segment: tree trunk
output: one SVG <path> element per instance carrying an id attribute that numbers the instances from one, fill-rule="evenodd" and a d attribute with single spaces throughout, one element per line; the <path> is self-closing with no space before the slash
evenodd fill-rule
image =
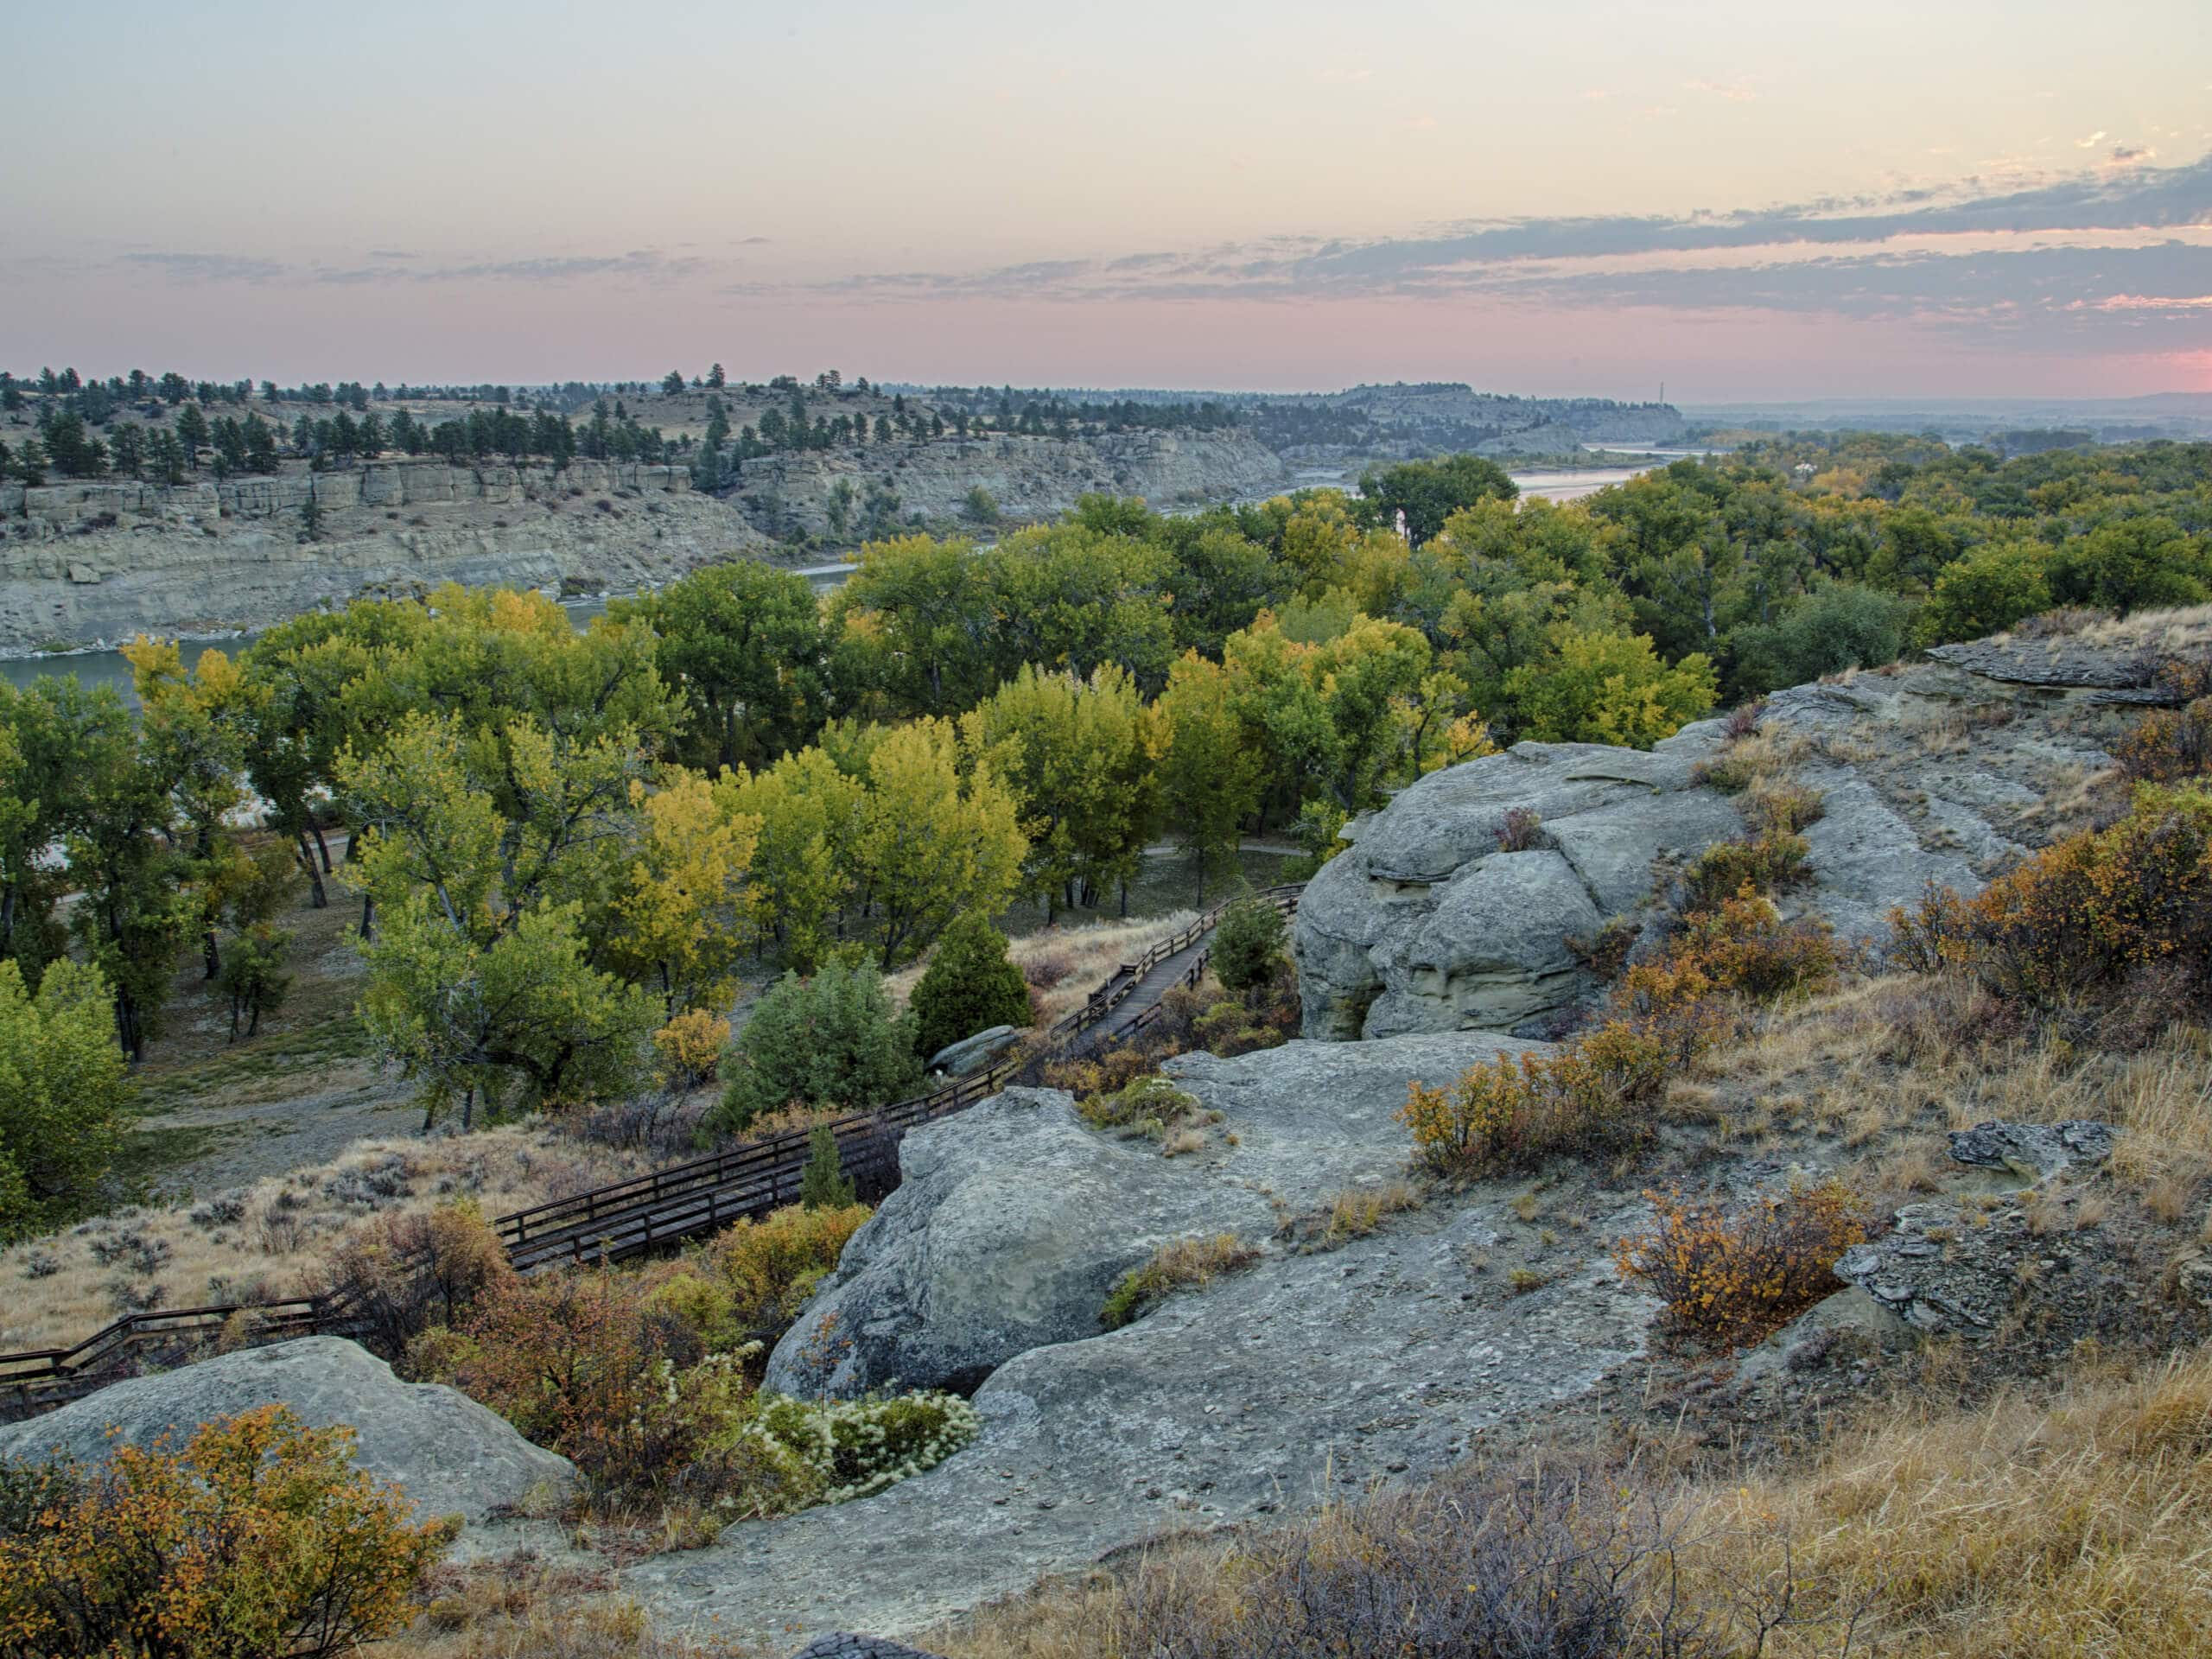
<path id="1" fill-rule="evenodd" d="M 327 874 L 333 872 L 334 867 L 325 838 L 319 824 L 310 821 L 310 828 L 321 856 L 321 874 Z M 349 856 L 351 844 L 349 836 Z"/>
<path id="2" fill-rule="evenodd" d="M 221 969 L 216 931 L 211 927 L 203 931 L 204 981 L 212 982 L 219 977 Z"/>
<path id="3" fill-rule="evenodd" d="M 303 832 L 297 838 L 296 853 L 301 868 L 310 883 L 311 907 L 320 909 L 327 907 L 328 897 L 321 874 Z"/>
<path id="4" fill-rule="evenodd" d="M 359 926 L 359 936 L 365 942 L 373 938 L 372 927 L 373 920 L 373 897 L 365 892 L 362 902 L 362 913 Z"/>
<path id="5" fill-rule="evenodd" d="M 462 1116 L 462 1128 L 465 1134 L 473 1128 L 473 1115 L 475 1088 L 472 1084 L 465 1091 Z"/>

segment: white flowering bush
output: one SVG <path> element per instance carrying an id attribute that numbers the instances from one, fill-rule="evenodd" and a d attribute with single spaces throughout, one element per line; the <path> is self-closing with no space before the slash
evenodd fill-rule
<path id="1" fill-rule="evenodd" d="M 810 1470 L 820 1483 L 819 1502 L 833 1503 L 870 1496 L 933 1467 L 969 1443 L 979 1430 L 980 1418 L 969 1402 L 952 1394 L 921 1391 L 885 1398 L 807 1402 L 783 1395 L 760 1395 L 741 1437 L 757 1442 L 777 1464 L 792 1460 Z"/>

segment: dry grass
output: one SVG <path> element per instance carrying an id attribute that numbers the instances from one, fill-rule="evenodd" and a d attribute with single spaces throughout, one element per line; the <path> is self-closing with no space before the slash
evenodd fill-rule
<path id="1" fill-rule="evenodd" d="M 1249 1267 L 1259 1258 L 1260 1251 L 1225 1231 L 1217 1235 L 1183 1237 L 1160 1247 L 1147 1262 L 1123 1275 L 1102 1307 L 1101 1320 L 1110 1330 L 1128 1323 L 1155 1301 L 1177 1290 L 1203 1287 L 1221 1275 Z"/>
<path id="2" fill-rule="evenodd" d="M 1188 927 L 1198 918 L 1195 911 L 1183 910 L 1162 916 L 1138 920 L 1046 928 L 1010 938 L 1008 954 L 1034 992 L 1039 1003 L 1039 1024 L 1048 1024 L 1078 1007 L 1122 963 L 1133 961 L 1153 944 Z M 926 962 L 912 965 L 886 981 L 896 1007 L 903 1008 L 926 966 Z"/>
<path id="3" fill-rule="evenodd" d="M 1810 1131 L 1877 1168 L 1877 1185 L 1897 1193 L 1929 1191 L 1929 1173 L 1943 1166 L 1939 1132 L 1997 1118 L 2033 1122 L 2099 1117 L 2123 1128 L 2111 1167 L 2120 1183 L 2166 1210 L 2212 1174 L 2212 1032 L 2177 1021 L 2136 1045 L 2115 1049 L 2019 1027 L 1967 975 L 1922 977 L 1897 975 L 1865 978 L 1767 1017 L 1750 1039 L 1708 1062 L 1700 1077 L 1675 1084 L 1667 1099 L 1670 1116 L 1714 1126 L 1725 1138 L 1757 1144 Z"/>
<path id="4" fill-rule="evenodd" d="M 1710 1495 L 1690 1509 L 1691 1529 L 1717 1541 L 1691 1559 L 1693 1580 L 1792 1574 L 1814 1600 L 1836 1610 L 1865 1605 L 1860 1637 L 1882 1652 L 1905 1656 L 2107 1656 L 2161 1659 L 2202 1653 L 2212 1605 L 2212 1359 L 2200 1353 L 2174 1359 L 2140 1380 L 2114 1379 L 2091 1367 L 2055 1406 L 2006 1395 L 1976 1413 L 1925 1416 L 1901 1410 L 1840 1444 L 1810 1471 Z M 1836 1651 L 1831 1630 L 1825 1641 L 1789 1632 L 1768 1650 L 1780 1658 Z"/>
<path id="5" fill-rule="evenodd" d="M 2196 1352 L 2133 1378 L 2088 1362 L 2056 1402 L 2007 1395 L 1974 1412 L 1884 1407 L 1815 1460 L 1754 1473 L 1676 1483 L 1657 1466 L 1618 1468 L 1575 1487 L 1577 1503 L 1559 1510 L 1569 1532 L 1611 1561 L 1671 1545 L 1681 1573 L 1628 1574 L 1623 1654 L 1662 1651 L 1645 1637 L 1665 1606 L 1694 1614 L 1704 1633 L 1682 1653 L 1748 1654 L 1762 1624 L 1765 1659 L 1878 1652 L 1893 1659 L 2173 1659 L 2202 1653 L 2212 1607 L 2212 1357 Z M 1528 1462 L 1442 1480 L 1419 1493 L 1332 1508 L 1290 1529 L 1217 1541 L 1171 1541 L 1147 1551 L 1121 1572 L 1053 1585 L 923 1638 L 951 1659 L 1150 1659 L 1153 1655 L 1331 1655 L 1354 1659 L 1447 1650 L 1405 1643 L 1409 1625 L 1440 1617 L 1433 1598 L 1477 1594 L 1485 1549 L 1498 1544 L 1499 1493 L 1530 1491 L 1545 1463 Z M 1360 1605 L 1339 1646 L 1262 1645 L 1255 1639 L 1356 1594 Z M 1463 1571 L 1448 1583 L 1422 1571 L 1440 1533 Z M 1526 1557 L 1528 1529 L 1510 1516 L 1503 1529 Z M 1322 1569 L 1284 1575 L 1282 1563 Z"/>
<path id="6" fill-rule="evenodd" d="M 613 1574 L 602 1569 L 556 1567 L 524 1556 L 439 1569 L 425 1589 L 423 1610 L 405 1633 L 361 1649 L 374 1659 L 753 1659 L 757 1650 L 658 1633 L 637 1602 L 615 1590 Z"/>
<path id="7" fill-rule="evenodd" d="M 461 1137 L 359 1142 L 334 1162 L 296 1170 L 198 1202 L 134 1208 L 83 1223 L 62 1233 L 0 1249 L 0 1287 L 4 1287 L 8 1322 L 0 1328 L 0 1351 L 65 1345 L 90 1334 L 132 1306 L 184 1306 L 297 1295 L 317 1276 L 333 1245 L 372 1216 L 423 1209 L 455 1198 L 474 1198 L 489 1217 L 550 1200 L 633 1173 L 640 1160 L 558 1135 L 548 1127 L 515 1125 Z"/>

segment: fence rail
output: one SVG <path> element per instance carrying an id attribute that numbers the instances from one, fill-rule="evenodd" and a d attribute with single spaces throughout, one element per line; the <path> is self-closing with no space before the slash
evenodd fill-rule
<path id="1" fill-rule="evenodd" d="M 497 1217 L 493 1224 L 513 1265 L 521 1272 L 632 1258 L 795 1203 L 810 1150 L 811 1129 L 779 1133 L 758 1141 Z M 310 1296 L 269 1303 L 221 1304 L 129 1314 L 73 1345 L 0 1355 L 0 1419 L 29 1416 L 99 1389 L 137 1363 L 182 1354 L 212 1336 L 245 1344 L 308 1334 L 349 1334 L 359 1328 L 354 1308 L 341 1297 Z M 995 1094 L 1039 1054 L 1033 1048 L 928 1093 L 829 1122 L 847 1173 L 867 1192 L 896 1185 L 898 1144 L 906 1130 L 958 1112 Z M 1210 963 L 1211 949 L 1201 949 L 1181 972 L 1125 1020 L 1113 1019 L 1156 969 L 1197 947 L 1211 933 L 1229 904 L 1224 902 L 1114 971 L 1079 1007 L 1046 1028 L 1047 1051 L 1062 1054 L 1141 1032 L 1161 1017 L 1166 990 L 1200 983 Z M 1294 913 L 1303 886 L 1287 884 L 1261 892 L 1284 915 Z"/>

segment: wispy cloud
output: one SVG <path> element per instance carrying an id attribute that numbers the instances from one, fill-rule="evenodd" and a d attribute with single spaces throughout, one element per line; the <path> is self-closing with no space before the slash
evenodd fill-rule
<path id="1" fill-rule="evenodd" d="M 120 262 L 129 266 L 158 270 L 181 281 L 233 283 L 265 283 L 285 276 L 288 268 L 278 261 L 226 254 L 180 251 L 129 251 L 119 256 Z"/>
<path id="2" fill-rule="evenodd" d="M 1753 309 L 1871 321 L 1903 319 L 2012 337 L 2159 327 L 2183 335 L 2183 345 L 2212 345 L 2212 321 L 2192 299 L 2212 254 L 2212 157 L 2187 167 L 2160 168 L 2137 162 L 1999 188 L 1980 177 L 1756 210 L 1663 216 L 1611 215 L 1474 221 L 1421 236 L 1370 239 L 1290 238 L 1095 259 L 1035 262 L 971 272 L 904 271 L 845 278 L 816 289 L 880 297 L 1307 302 L 1337 299 L 1488 299 L 1554 308 L 1658 307 L 1681 312 Z"/>

